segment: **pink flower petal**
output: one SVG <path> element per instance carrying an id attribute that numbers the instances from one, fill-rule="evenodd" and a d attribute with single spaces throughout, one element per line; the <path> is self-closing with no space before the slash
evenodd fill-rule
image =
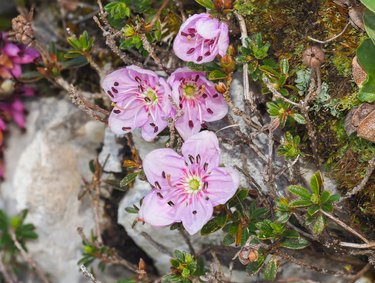
<path id="1" fill-rule="evenodd" d="M 156 186 L 160 185 L 161 189 L 167 189 L 175 184 L 180 178 L 183 173 L 183 169 L 185 168 L 184 158 L 176 153 L 173 149 L 164 148 L 162 149 L 158 149 L 151 152 L 146 155 L 143 162 L 143 169 L 149 183 L 153 185 L 157 182 Z"/>
<path id="2" fill-rule="evenodd" d="M 19 54 L 17 53 L 20 52 L 20 48 L 15 44 L 8 42 L 7 42 L 3 48 L 4 53 L 8 55 L 8 56 L 15 57 Z"/>
<path id="3" fill-rule="evenodd" d="M 227 24 L 223 22 L 220 27 L 220 34 L 218 42 L 218 52 L 220 56 L 225 56 L 229 45 L 228 24 L 227 26 Z"/>
<path id="4" fill-rule="evenodd" d="M 22 48 L 15 58 L 14 57 L 14 62 L 21 64 L 26 64 L 34 62 L 35 59 L 39 57 L 39 53 L 36 49 L 32 48 L 28 47 L 30 48 Z"/>
<path id="5" fill-rule="evenodd" d="M 184 114 L 177 120 L 176 125 L 175 125 L 178 132 L 184 140 L 186 140 L 190 137 L 198 133 L 201 129 L 201 123 L 198 118 L 198 111 L 195 110 L 197 109 L 193 109 L 189 112 L 191 113 L 189 116 L 188 110 L 184 108 Z"/>
<path id="6" fill-rule="evenodd" d="M 160 115 L 157 115 L 156 117 L 156 121 L 151 118 L 146 122 L 142 128 L 142 137 L 147 141 L 153 141 L 159 133 L 163 131 L 167 126 L 168 125 L 167 121 L 161 118 Z"/>
<path id="7" fill-rule="evenodd" d="M 108 120 L 108 124 L 110 128 L 114 133 L 118 135 L 122 135 L 128 133 L 132 131 L 136 128 L 142 127 L 146 123 L 148 119 L 148 115 L 146 111 L 145 112 L 142 105 L 140 107 L 127 110 L 128 111 L 123 111 L 119 114 L 115 112 L 118 109 L 114 108 L 110 115 Z"/>
<path id="8" fill-rule="evenodd" d="M 151 225 L 159 227 L 162 226 L 166 226 L 171 224 L 175 222 L 175 210 L 174 206 L 170 206 L 157 189 L 155 189 L 147 195 L 143 200 L 143 202 L 139 212 L 139 218 L 145 222 Z"/>
<path id="9" fill-rule="evenodd" d="M 193 195 L 189 204 L 182 203 L 177 207 L 176 212 L 176 218 L 181 220 L 184 227 L 189 234 L 192 235 L 200 231 L 203 226 L 209 221 L 213 214 L 213 207 L 210 201 L 208 201 L 203 198 L 197 195 Z"/>
<path id="10" fill-rule="evenodd" d="M 226 102 L 221 94 L 216 93 L 215 89 L 210 96 L 206 99 L 205 98 L 205 103 L 203 104 L 203 108 L 202 112 L 204 121 L 209 122 L 217 121 L 220 120 L 226 116 L 228 112 L 228 106 Z"/>
<path id="11" fill-rule="evenodd" d="M 197 31 L 199 35 L 206 39 L 213 39 L 217 36 L 220 31 L 218 28 L 219 28 L 219 22 L 218 20 L 214 18 L 215 19 L 200 19 L 196 24 Z"/>
<path id="12" fill-rule="evenodd" d="M 217 137 L 213 132 L 207 131 L 203 131 L 189 138 L 183 145 L 181 149 L 182 153 L 188 163 L 189 159 L 189 154 L 195 158 L 199 155 L 200 157 L 200 164 L 204 165 L 206 162 L 208 170 L 219 166 L 220 158 L 220 150 Z"/>
<path id="13" fill-rule="evenodd" d="M 208 187 L 205 193 L 213 203 L 214 205 L 226 203 L 236 192 L 238 188 L 239 184 L 239 176 L 237 172 L 233 168 L 229 167 L 217 167 L 212 170 L 210 174 L 206 179 L 208 183 Z"/>

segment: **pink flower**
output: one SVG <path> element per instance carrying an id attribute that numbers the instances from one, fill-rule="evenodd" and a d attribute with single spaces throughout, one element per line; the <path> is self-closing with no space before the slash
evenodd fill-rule
<path id="1" fill-rule="evenodd" d="M 25 128 L 25 107 L 23 103 L 19 98 L 15 97 L 12 101 L 11 103 L 0 103 L 0 112 L 1 112 L 10 119 L 11 119 L 21 128 Z M 1 124 L 0 127 L 1 129 Z"/>
<path id="2" fill-rule="evenodd" d="M 32 63 L 35 59 L 39 57 L 38 51 L 33 48 L 15 44 L 16 43 L 9 42 L 6 36 L 6 33 L 1 33 L 0 36 L 0 77 L 5 78 L 19 78 L 22 73 L 21 65 L 24 64 Z"/>
<path id="3" fill-rule="evenodd" d="M 184 140 L 197 133 L 201 130 L 201 124 L 204 122 L 210 122 L 222 119 L 228 113 L 228 106 L 222 95 L 215 90 L 214 84 L 206 79 L 205 73 L 192 71 L 187 68 L 179 68 L 168 78 L 168 82 L 172 88 L 172 95 L 174 99 L 184 111 L 183 115 L 176 123 L 176 128 Z"/>
<path id="4" fill-rule="evenodd" d="M 172 108 L 168 97 L 171 93 L 170 88 L 164 79 L 157 76 L 157 74 L 151 71 L 142 69 L 136 66 L 130 66 L 113 72 L 106 77 L 102 83 L 103 88 L 114 103 L 114 107 L 108 121 L 109 126 L 114 133 L 119 134 L 124 134 L 132 131 L 137 128 L 141 128 L 143 138 L 147 141 L 152 141 L 162 130 L 166 128 L 167 124 L 166 120 L 170 115 Z"/>
<path id="5" fill-rule="evenodd" d="M 173 49 L 177 56 L 184 61 L 192 62 L 200 64 L 213 61 L 218 54 L 224 56 L 228 48 L 229 43 L 228 26 L 226 23 L 222 22 L 206 13 L 202 13 L 200 14 L 196 14 L 187 19 L 182 25 L 174 41 Z"/>
<path id="6" fill-rule="evenodd" d="M 176 222 L 182 222 L 183 226 L 190 234 L 194 234 L 200 230 L 203 226 L 212 216 L 214 207 L 220 204 L 225 204 L 235 193 L 239 185 L 239 177 L 237 172 L 233 169 L 229 167 L 219 167 L 220 151 L 217 138 L 214 133 L 207 131 L 203 131 L 187 140 L 182 147 L 182 157 L 171 149 L 158 149 L 151 152 L 144 158 L 143 167 L 146 176 L 149 182 L 152 186 L 152 190 L 144 199 L 139 212 L 140 219 L 149 224 L 155 226 L 166 226 Z"/>

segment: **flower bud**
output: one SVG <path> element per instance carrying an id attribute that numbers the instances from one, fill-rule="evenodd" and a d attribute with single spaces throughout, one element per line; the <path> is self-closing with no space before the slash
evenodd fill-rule
<path id="1" fill-rule="evenodd" d="M 232 9 L 233 7 L 233 0 L 213 0 L 213 3 L 217 11 L 221 12 L 222 11 L 228 9 Z"/>
<path id="2" fill-rule="evenodd" d="M 257 261 L 259 257 L 259 254 L 257 249 L 253 249 L 248 247 L 245 247 L 240 251 L 239 256 L 239 260 L 243 265 L 247 265 L 252 262 Z"/>
<path id="3" fill-rule="evenodd" d="M 124 36 L 126 37 L 130 37 L 134 35 L 135 35 L 135 31 L 133 26 L 129 25 L 126 25 L 123 29 Z"/>
<path id="4" fill-rule="evenodd" d="M 227 91 L 227 87 L 226 86 L 223 82 L 218 82 L 220 83 L 215 84 L 215 90 L 222 94 L 226 92 Z"/>
<path id="5" fill-rule="evenodd" d="M 14 91 L 15 83 L 13 80 L 7 79 L 3 81 L 0 86 L 0 93 L 9 94 L 13 92 Z"/>
<path id="6" fill-rule="evenodd" d="M 319 68 L 324 61 L 325 60 L 325 56 L 324 51 L 320 48 L 316 46 L 312 46 L 304 51 L 303 54 L 303 62 L 307 67 L 315 69 L 315 68 Z"/>

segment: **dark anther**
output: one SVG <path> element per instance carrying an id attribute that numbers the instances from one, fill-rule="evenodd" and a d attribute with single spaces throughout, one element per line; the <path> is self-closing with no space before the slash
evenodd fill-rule
<path id="1" fill-rule="evenodd" d="M 117 114 L 121 113 L 121 111 L 117 109 L 116 109 L 112 111 L 116 114 Z"/>
<path id="2" fill-rule="evenodd" d="M 195 80 L 195 82 L 197 82 L 199 78 L 199 75 L 196 75 Z"/>
<path id="3" fill-rule="evenodd" d="M 199 154 L 196 156 L 196 162 L 199 163 L 200 163 L 201 158 Z"/>
<path id="4" fill-rule="evenodd" d="M 186 32 L 181 32 L 181 35 L 186 37 L 190 34 L 184 33 Z"/>
<path id="5" fill-rule="evenodd" d="M 122 130 L 125 131 L 131 130 L 131 127 L 122 127 Z"/>
<path id="6" fill-rule="evenodd" d="M 216 94 L 213 95 L 213 98 L 217 98 L 218 96 L 217 92 Z"/>
<path id="7" fill-rule="evenodd" d="M 190 33 L 196 33 L 196 29 L 194 28 L 189 28 L 186 30 Z"/>
<path id="8" fill-rule="evenodd" d="M 202 61 L 203 57 L 202 56 L 198 56 L 197 61 L 198 62 Z"/>
<path id="9" fill-rule="evenodd" d="M 208 187 L 208 182 L 204 182 L 203 189 L 207 189 Z"/>
<path id="10" fill-rule="evenodd" d="M 118 90 L 115 88 L 113 87 L 111 88 L 114 93 L 118 93 Z"/>
<path id="11" fill-rule="evenodd" d="M 155 127 L 156 125 L 154 123 L 150 123 L 150 126 Z"/>
<path id="12" fill-rule="evenodd" d="M 191 212 L 193 213 L 192 214 L 196 215 L 197 213 L 197 211 L 195 210 Z"/>
<path id="13" fill-rule="evenodd" d="M 206 162 L 203 167 L 205 171 L 206 169 L 207 171 L 208 166 L 208 163 Z"/>
<path id="14" fill-rule="evenodd" d="M 160 190 L 161 190 L 161 187 L 159 183 L 157 182 L 155 182 L 155 186 Z"/>
<path id="15" fill-rule="evenodd" d="M 209 114 L 213 114 L 213 111 L 209 108 L 207 108 L 207 111 Z"/>
<path id="16" fill-rule="evenodd" d="M 163 198 L 163 197 L 161 193 L 159 191 L 157 194 L 158 198 L 159 196 L 162 200 Z"/>
<path id="17" fill-rule="evenodd" d="M 207 94 L 205 93 L 203 93 L 202 97 L 205 98 L 207 98 Z"/>
<path id="18" fill-rule="evenodd" d="M 172 201 L 168 201 L 167 205 L 168 204 L 170 206 L 174 206 L 174 203 Z"/>
<path id="19" fill-rule="evenodd" d="M 119 86 L 119 83 L 118 82 L 114 82 L 114 86 Z"/>
<path id="20" fill-rule="evenodd" d="M 162 176 L 165 180 L 166 177 L 166 175 L 165 171 L 162 171 Z"/>
<path id="21" fill-rule="evenodd" d="M 137 76 L 136 75 L 135 79 L 139 84 L 141 81 L 141 79 Z"/>
<path id="22" fill-rule="evenodd" d="M 158 126 L 155 126 L 154 129 L 154 133 L 157 133 L 158 131 Z"/>
<path id="23" fill-rule="evenodd" d="M 194 157 L 192 155 L 188 155 L 188 157 L 191 163 L 193 164 L 194 162 Z"/>
<path id="24" fill-rule="evenodd" d="M 151 102 L 151 99 L 148 97 L 144 97 L 144 100 L 147 102 Z"/>
<path id="25" fill-rule="evenodd" d="M 205 200 L 208 201 L 209 199 L 208 195 L 207 197 L 206 195 Z"/>
<path id="26" fill-rule="evenodd" d="M 194 127 L 194 124 L 192 120 L 189 120 L 189 127 L 192 128 Z"/>
<path id="27" fill-rule="evenodd" d="M 203 55 L 206 56 L 210 56 L 212 54 L 210 53 L 212 52 L 208 51 Z"/>
<path id="28" fill-rule="evenodd" d="M 192 54 L 195 50 L 195 48 L 190 48 L 187 52 L 187 54 Z"/>
<path id="29" fill-rule="evenodd" d="M 112 99 L 114 97 L 111 91 L 109 89 L 107 92 L 110 97 L 111 95 Z"/>

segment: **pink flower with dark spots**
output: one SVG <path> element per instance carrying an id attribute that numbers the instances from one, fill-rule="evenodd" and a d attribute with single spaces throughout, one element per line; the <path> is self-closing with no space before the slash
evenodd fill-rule
<path id="1" fill-rule="evenodd" d="M 143 168 L 148 181 L 152 186 L 152 190 L 144 199 L 139 212 L 139 219 L 153 226 L 166 226 L 177 222 L 181 222 L 190 235 L 197 233 L 212 217 L 214 207 L 220 204 L 225 204 L 235 193 L 239 185 L 239 177 L 237 172 L 233 169 L 229 167 L 219 167 L 220 161 L 220 151 L 217 137 L 214 133 L 207 131 L 203 131 L 189 138 L 182 146 L 182 156 L 178 154 L 172 149 L 158 149 L 151 152 L 145 157 L 143 164 Z"/>
<path id="2" fill-rule="evenodd" d="M 222 95 L 215 90 L 214 83 L 206 79 L 205 73 L 192 71 L 187 68 L 181 68 L 174 71 L 168 79 L 168 82 L 172 89 L 172 95 L 179 107 L 183 109 L 184 114 L 176 122 L 176 128 L 184 140 L 197 133 L 201 130 L 201 124 L 204 122 L 210 122 L 222 119 L 228 112 L 228 106 Z"/>
<path id="3" fill-rule="evenodd" d="M 0 113 L 1 113 L 9 119 L 7 120 L 12 120 L 16 123 L 18 127 L 23 128 L 25 128 L 25 107 L 23 103 L 19 98 L 15 97 L 12 101 L 11 103 L 0 103 Z"/>
<path id="4" fill-rule="evenodd" d="M 224 56 L 228 48 L 229 44 L 228 26 L 225 22 L 221 22 L 217 19 L 206 13 L 199 14 L 196 14 L 187 19 L 182 25 L 174 41 L 173 49 L 177 56 L 184 61 L 193 62 L 199 64 L 213 61 L 217 55 Z"/>
<path id="5" fill-rule="evenodd" d="M 137 128 L 141 128 L 142 132 L 142 137 L 147 141 L 151 141 L 162 131 L 167 127 L 167 119 L 170 115 L 172 110 L 171 104 L 169 98 L 171 91 L 169 86 L 163 78 L 159 78 L 157 74 L 152 71 L 143 69 L 136 66 L 130 66 L 115 71 L 108 75 L 102 82 L 102 86 L 113 102 L 114 107 L 110 115 L 108 123 L 112 131 L 116 134 L 122 135 L 131 132 Z"/>

